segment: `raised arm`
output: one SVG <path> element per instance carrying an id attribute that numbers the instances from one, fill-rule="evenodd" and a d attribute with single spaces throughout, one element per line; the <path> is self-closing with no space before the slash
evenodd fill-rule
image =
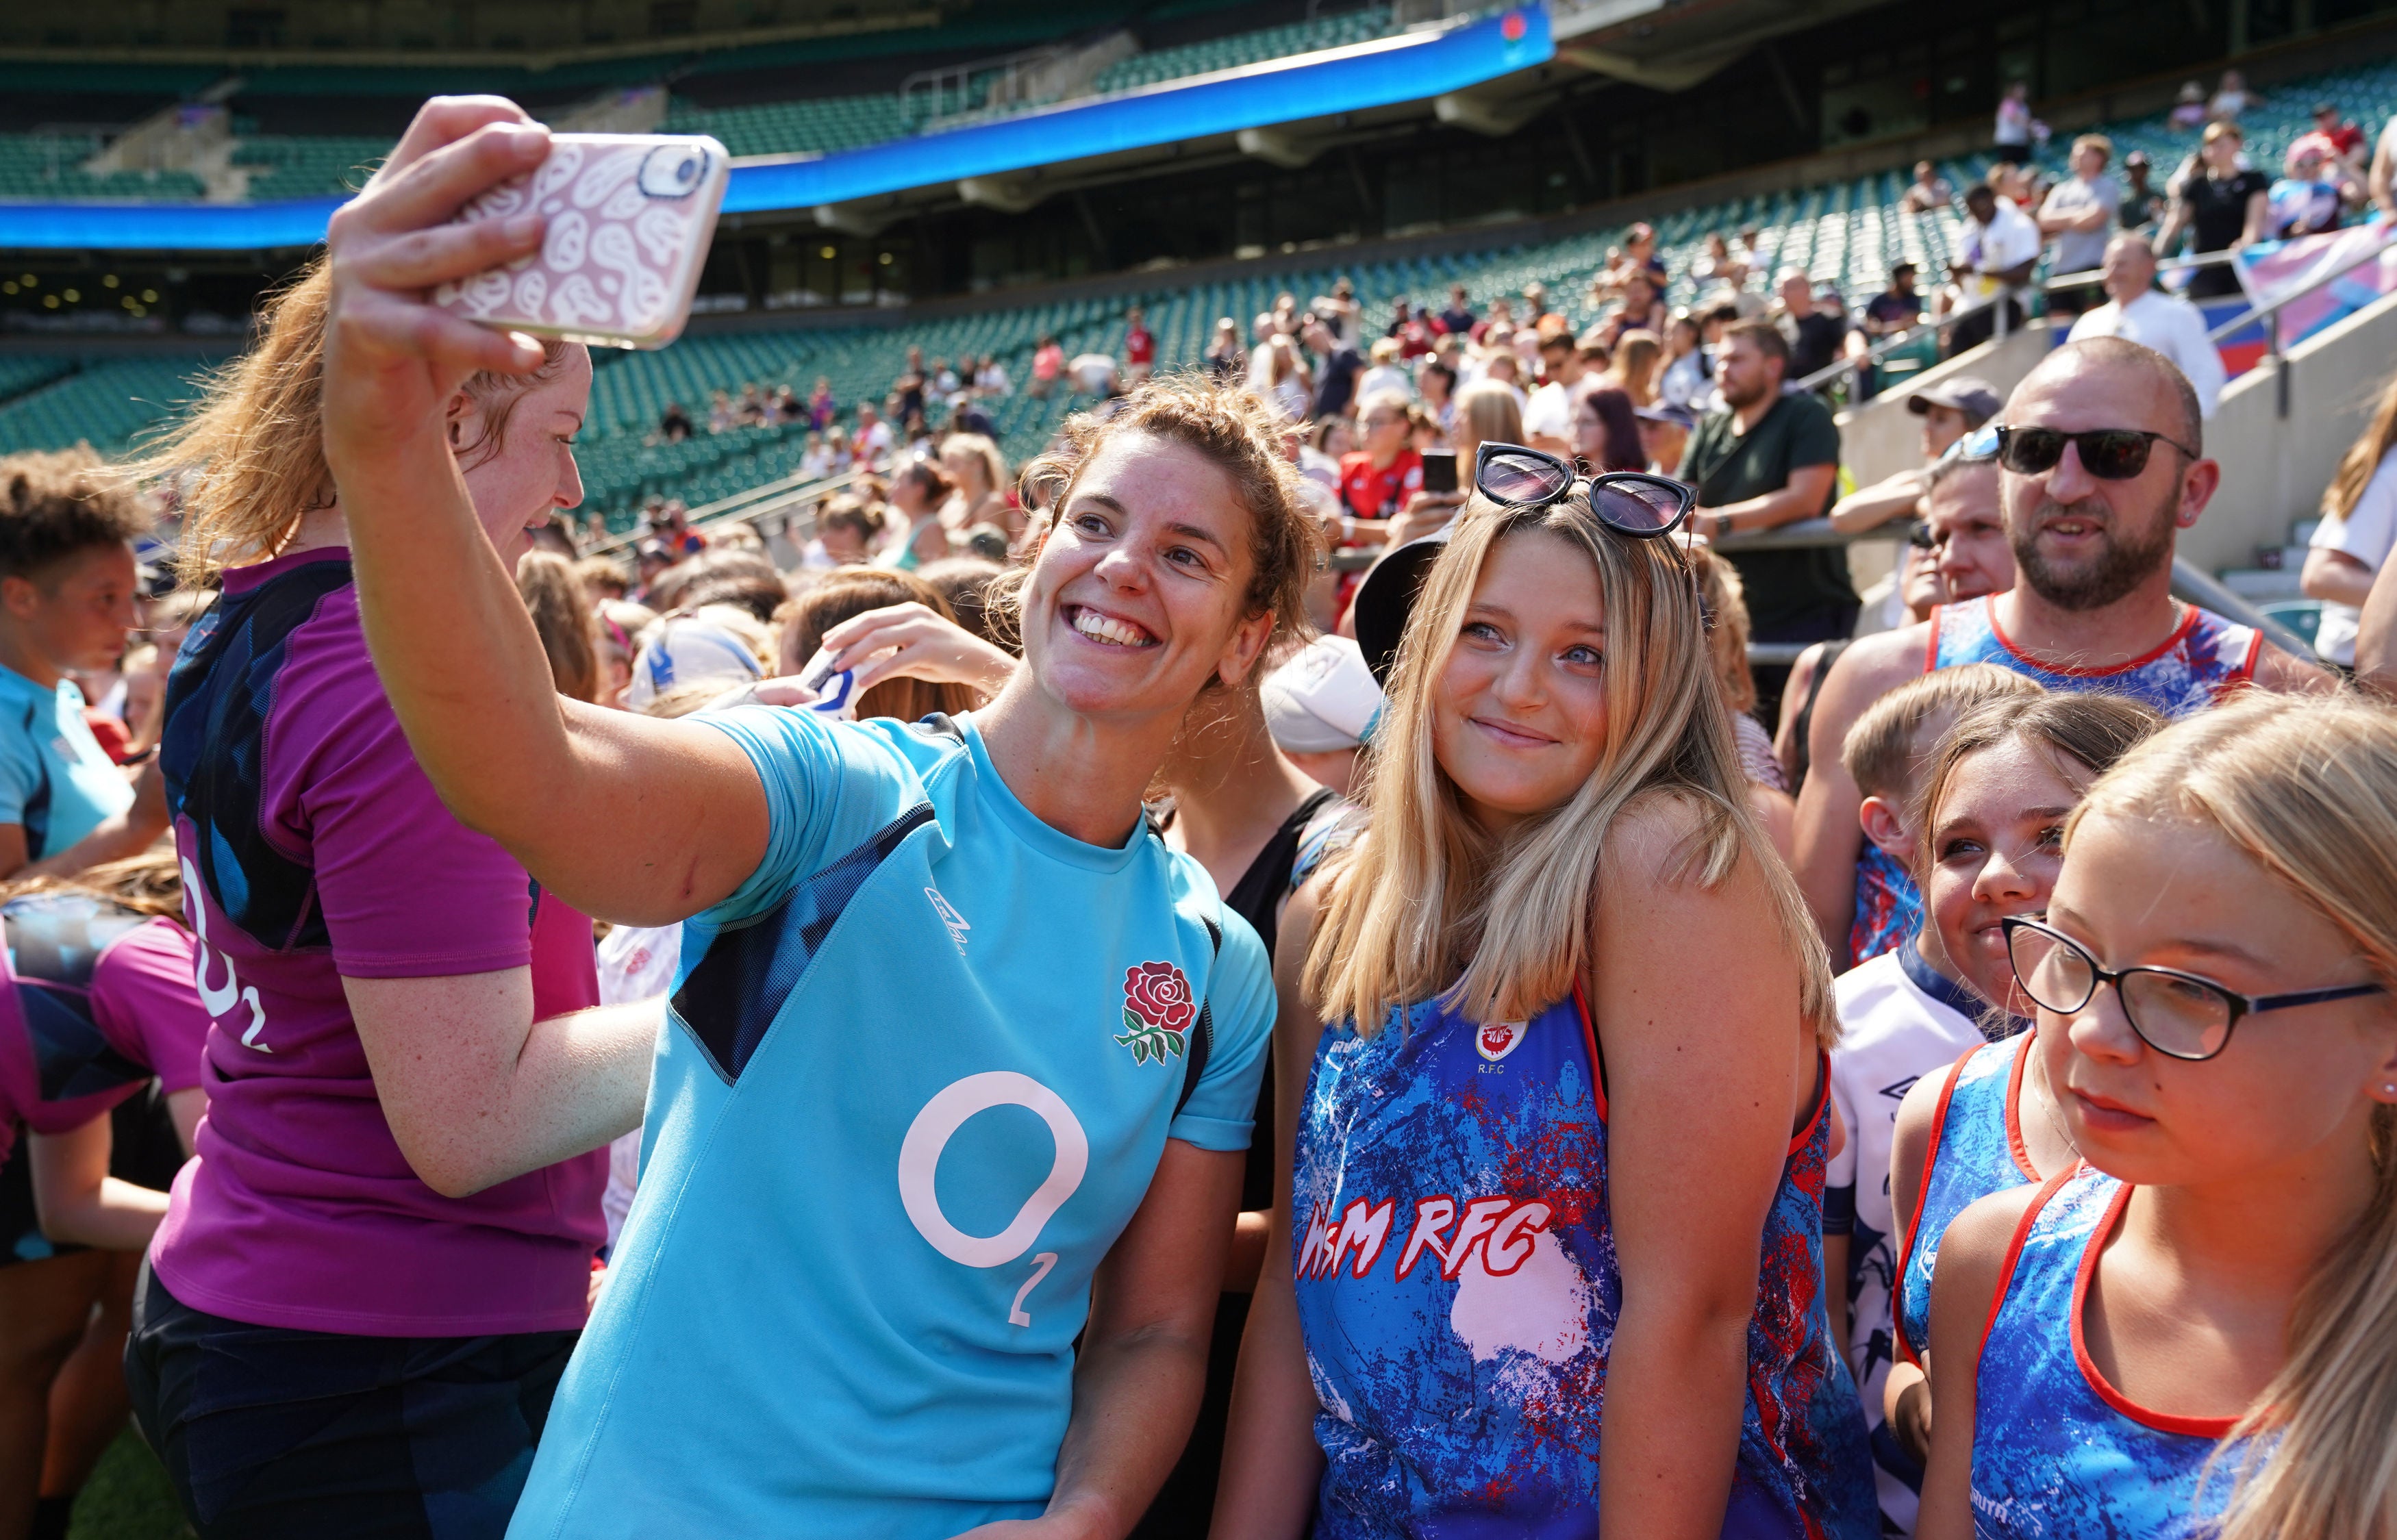
<path id="1" fill-rule="evenodd" d="M 451 451 L 444 417 L 452 395 L 476 371 L 526 375 L 542 362 L 537 343 L 460 320 L 427 302 L 430 288 L 537 249 L 543 227 L 537 213 L 462 225 L 446 223 L 468 198 L 538 164 L 548 153 L 548 131 L 497 97 L 432 100 L 362 194 L 334 214 L 328 234 L 332 296 L 322 387 L 326 453 L 348 529 L 365 628 L 379 673 L 418 759 L 460 821 L 496 837 L 538 878 L 575 906 L 610 919 L 654 925 L 685 917 L 727 895 L 756 868 L 767 844 L 767 804 L 755 770 L 732 742 L 703 726 L 652 720 L 561 700 L 511 576 L 483 530 Z"/>

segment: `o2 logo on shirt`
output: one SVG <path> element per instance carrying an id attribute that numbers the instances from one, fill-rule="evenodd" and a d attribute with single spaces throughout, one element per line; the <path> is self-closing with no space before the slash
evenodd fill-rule
<path id="1" fill-rule="evenodd" d="M 1088 1170 L 1089 1140 L 1078 1118 L 1056 1093 L 1027 1076 L 1007 1070 L 968 1076 L 938 1091 L 918 1112 L 904 1138 L 898 1163 L 898 1182 L 904 1209 L 921 1237 L 945 1258 L 969 1267 L 994 1268 L 1014 1262 L 1028 1251 L 1046 1224 L 1078 1187 Z M 957 1131 L 976 1114 L 1001 1105 L 1024 1106 L 1040 1117 L 1049 1128 L 1056 1148 L 1051 1171 L 1005 1227 L 989 1237 L 970 1236 L 952 1225 L 941 1207 L 934 1182 L 941 1156 Z M 1060 1259 L 1054 1252 L 1036 1255 L 1033 1273 L 1014 1296 L 1008 1319 L 1011 1325 L 1030 1326 L 1024 1301 Z"/>
<path id="2" fill-rule="evenodd" d="M 248 1005 L 251 1023 L 239 1038 L 241 1045 L 263 1053 L 273 1053 L 272 1047 L 259 1040 L 266 1021 L 256 987 L 240 985 L 229 956 L 218 955 L 225 974 L 221 985 L 212 986 L 208 981 L 212 966 L 207 925 L 207 908 L 199 878 L 188 858 L 180 863 L 187 910 L 195 940 L 194 954 L 195 985 L 201 1003 L 213 1018 L 232 1011 L 236 1003 Z"/>

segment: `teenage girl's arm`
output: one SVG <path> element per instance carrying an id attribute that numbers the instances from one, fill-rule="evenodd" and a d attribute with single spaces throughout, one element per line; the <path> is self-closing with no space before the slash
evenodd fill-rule
<path id="1" fill-rule="evenodd" d="M 1077 1358 L 1071 1418 L 1060 1449 L 1052 1497 L 1039 1520 L 997 1522 L 968 1533 L 977 1540 L 1121 1540 L 1140 1520 L 1186 1445 L 1201 1399 L 1224 1260 L 1244 1170 L 1243 1154 L 1205 1150 L 1171 1138 L 1143 1203 L 1095 1274 L 1090 1319 Z"/>
<path id="2" fill-rule="evenodd" d="M 135 799 L 127 809 L 102 821 L 80 840 L 56 855 L 30 864 L 20 876 L 71 876 L 104 863 L 136 855 L 148 849 L 167 828 L 168 821 L 162 774 L 154 756 L 134 783 Z M 20 864 L 23 862 L 22 827 L 17 827 Z"/>
<path id="3" fill-rule="evenodd" d="M 1787 950 L 1768 944 L 1729 948 L 1694 968 L 1685 942 L 1693 935 L 1772 936 L 1776 925 L 1763 873 L 1747 857 L 1715 888 L 1703 887 L 1683 866 L 1697 815 L 1688 806 L 1656 800 L 1617 817 L 1600 869 L 1592 948 L 1593 1010 L 1604 1059 L 1611 1212 L 1621 1285 L 1621 1309 L 1610 1349 L 1602 1426 L 1601 1509 L 1611 1533 L 1694 1540 L 1720 1534 L 1736 1462 L 1746 1390 L 1748 1326 L 1758 1303 L 1760 1239 L 1787 1158 L 1794 1119 L 1816 1090 L 1814 1034 L 1798 1019 L 1799 966 Z"/>
<path id="4" fill-rule="evenodd" d="M 36 1211 L 44 1235 L 53 1241 L 134 1252 L 145 1249 L 167 1205 L 167 1195 L 109 1175 L 113 1146 L 112 1118 L 103 1114 L 63 1134 L 31 1133 L 28 1153 Z M 205 1109 L 205 1092 L 196 1087 L 168 1093 L 166 1104 L 186 1159 L 193 1154 L 194 1129 Z"/>
<path id="5" fill-rule="evenodd" d="M 421 763 L 458 819 L 495 838 L 569 904 L 614 920 L 655 925 L 683 918 L 726 897 L 759 864 L 768 838 L 767 803 L 755 770 L 731 740 L 698 723 L 663 721 L 561 700 L 513 579 L 480 528 L 447 437 L 445 406 L 473 372 L 529 373 L 542 359 L 536 344 L 452 317 L 426 302 L 431 288 L 537 249 L 543 221 L 532 214 L 461 225 L 446 223 L 464 201 L 544 158 L 549 135 L 512 103 L 489 97 L 429 100 L 363 194 L 335 213 L 328 234 L 332 288 L 322 391 L 326 453 L 347 525 L 364 623 L 378 673 Z"/>
<path id="6" fill-rule="evenodd" d="M 1932 1331 L 1935 1340 L 1963 1345 L 1964 1351 L 1949 1350 L 1950 1369 L 1941 1382 L 1941 1415 L 1935 1426 L 1918 1515 L 1916 1540 L 1974 1540 L 1975 1531 L 1971 1500 L 1977 1372 L 1981 1345 L 2015 1229 L 2040 1189 L 2023 1185 L 1980 1199 L 1959 1214 L 1941 1238 L 1933 1291 Z"/>
<path id="7" fill-rule="evenodd" d="M 1279 1005 L 1275 1036 L 1276 1203 L 1241 1346 L 1211 1533 L 1230 1540 L 1294 1540 L 1306 1533 L 1324 1466 L 1312 1425 L 1319 1407 L 1306 1364 L 1296 1310 L 1288 1215 L 1292 1212 L 1292 1176 L 1301 1105 L 1323 1025 L 1306 1003 L 1299 983 L 1325 893 L 1323 877 L 1304 884 L 1285 907 L 1276 946 L 1275 982 Z"/>
<path id="8" fill-rule="evenodd" d="M 1898 1258 L 1902 1284 L 1908 1236 L 1921 1195 L 1921 1176 L 1929 1147 L 1939 1091 L 1947 1075 L 1944 1070 L 1919 1078 L 1904 1097 L 1895 1123 L 1890 1171 L 1894 1251 Z M 1902 1446 L 1919 1461 L 1927 1456 L 1932 1426 L 1927 1368 L 1900 1356 L 1894 1359 L 1883 1385 L 1884 1418 Z"/>
<path id="9" fill-rule="evenodd" d="M 1915 625 L 1858 639 L 1831 662 L 1811 717 L 1808 774 L 1797 798 L 1795 873 L 1838 970 L 1845 961 L 1855 898 L 1855 864 L 1863 839 L 1857 815 L 1862 797 L 1841 759 L 1846 733 L 1865 710 L 1887 692 L 1921 674 L 1927 634 L 1924 626 Z"/>

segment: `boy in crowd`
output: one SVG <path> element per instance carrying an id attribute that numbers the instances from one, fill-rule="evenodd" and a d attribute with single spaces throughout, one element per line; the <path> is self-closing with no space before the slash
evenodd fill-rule
<path id="1" fill-rule="evenodd" d="M 86 701 L 68 675 L 74 670 L 102 672 L 114 668 L 137 623 L 139 582 L 132 540 L 149 529 L 151 517 L 131 488 L 116 478 L 89 449 L 0 458 L 0 877 L 32 865 L 59 876 L 141 850 L 164 829 L 167 810 L 154 770 L 145 774 L 141 796 L 95 739 L 84 717 Z"/>

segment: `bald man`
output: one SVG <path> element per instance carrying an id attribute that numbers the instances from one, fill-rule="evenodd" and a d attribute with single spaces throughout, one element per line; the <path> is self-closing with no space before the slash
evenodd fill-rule
<path id="1" fill-rule="evenodd" d="M 2109 301 L 2079 317 L 2069 335 L 2072 342 L 2096 337 L 2120 337 L 2149 347 L 2169 358 L 2184 374 L 2196 395 L 2202 418 L 2211 420 L 2226 376 L 2218 351 L 2208 338 L 2203 313 L 2189 301 L 2155 289 L 2156 257 L 2146 236 L 2125 233 L 2107 244 L 2101 268 L 2101 283 Z"/>
<path id="2" fill-rule="evenodd" d="M 1926 623 L 1857 640 L 1830 667 L 1810 724 L 1811 770 L 1798 802 L 1798 877 L 1836 959 L 1846 957 L 1859 844 L 1858 791 L 1841 763 L 1841 744 L 1857 716 L 1890 690 L 1932 669 L 1984 661 L 2019 672 L 2054 690 L 2105 690 L 2135 695 L 2174 717 L 2193 713 L 2248 682 L 2275 690 L 2329 690 L 2333 680 L 2321 667 L 2274 648 L 2255 631 L 2171 597 L 2171 569 L 2177 531 L 2194 525 L 2218 484 L 2219 467 L 2203 455 L 2203 420 L 2194 392 L 2182 373 L 2156 351 L 2116 337 L 2074 340 L 2052 353 L 2016 386 L 2001 416 L 2000 498 L 2017 580 L 2009 591 L 1935 609 Z"/>

